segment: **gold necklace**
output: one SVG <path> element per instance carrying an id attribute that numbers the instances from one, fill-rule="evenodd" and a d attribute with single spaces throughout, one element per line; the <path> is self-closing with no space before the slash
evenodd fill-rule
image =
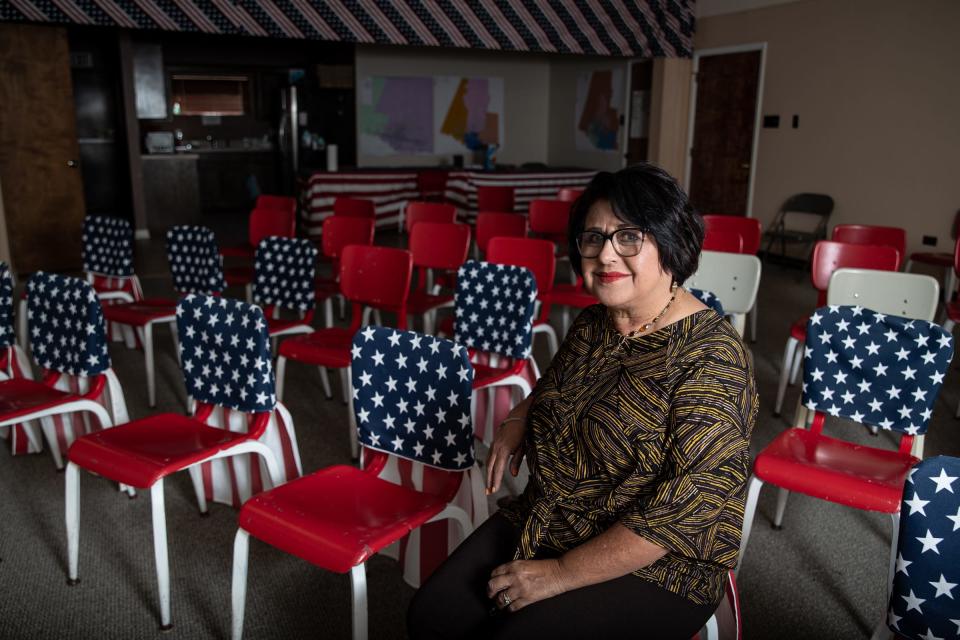
<path id="1" fill-rule="evenodd" d="M 660 312 L 651 320 L 640 327 L 629 332 L 628 334 L 619 336 L 621 339 L 616 348 L 618 350 L 624 346 L 629 339 L 637 337 L 651 329 L 666 313 L 676 298 L 678 286 L 675 282 L 672 282 L 670 287 L 671 295 L 670 299 Z"/>

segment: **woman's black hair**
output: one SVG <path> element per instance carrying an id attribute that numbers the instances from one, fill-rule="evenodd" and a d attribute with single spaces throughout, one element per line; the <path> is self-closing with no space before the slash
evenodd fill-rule
<path id="1" fill-rule="evenodd" d="M 615 173 L 598 172 L 572 206 L 568 230 L 568 242 L 571 264 L 578 275 L 582 275 L 581 257 L 576 238 L 584 229 L 589 210 L 600 200 L 608 201 L 614 214 L 623 221 L 641 228 L 646 233 L 646 241 L 655 240 L 658 249 L 661 268 L 672 275 L 676 283 L 682 285 L 697 269 L 704 236 L 704 224 L 702 216 L 692 207 L 686 194 L 680 186 L 667 172 L 652 164 L 640 163 L 625 168 Z"/>

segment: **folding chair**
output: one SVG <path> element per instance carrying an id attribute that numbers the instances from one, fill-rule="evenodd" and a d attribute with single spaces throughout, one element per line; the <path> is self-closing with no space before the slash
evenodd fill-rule
<path id="1" fill-rule="evenodd" d="M 66 480 L 66 512 L 69 584 L 78 583 L 80 468 L 138 489 L 150 489 L 154 547 L 159 593 L 161 630 L 171 629 L 170 590 L 164 498 L 164 479 L 175 472 L 189 470 L 201 513 L 207 512 L 202 462 L 244 454 L 258 454 L 272 486 L 278 486 L 286 480 L 285 468 L 278 463 L 271 449 L 261 442 L 276 406 L 266 321 L 260 308 L 243 302 L 208 296 L 187 295 L 177 306 L 177 319 L 186 387 L 196 403 L 193 417 L 169 413 L 155 415 L 79 438 L 69 450 Z M 246 432 L 210 426 L 210 422 L 227 411 L 246 413 Z"/>
<path id="2" fill-rule="evenodd" d="M 954 266 L 954 255 L 948 252 L 914 252 L 908 257 L 903 270 L 907 272 L 912 271 L 912 267 L 915 262 L 941 268 L 944 270 L 944 278 L 943 299 L 945 304 L 949 305 L 957 288 L 957 271 Z M 958 209 L 955 216 L 951 232 L 951 239 L 956 243 L 960 230 L 960 209 Z"/>
<path id="3" fill-rule="evenodd" d="M 409 202 L 405 208 L 404 225 L 404 229 L 408 235 L 412 232 L 413 226 L 420 222 L 447 223 L 455 223 L 457 211 L 454 205 L 446 203 L 430 202 Z"/>
<path id="4" fill-rule="evenodd" d="M 741 336 L 745 334 L 746 314 L 754 307 L 759 286 L 762 266 L 760 260 L 752 255 L 704 251 L 700 255 L 700 262 L 697 272 L 688 279 L 684 286 L 710 291 L 718 298 L 731 322 Z"/>
<path id="5" fill-rule="evenodd" d="M 407 302 L 408 325 L 414 316 L 422 316 L 424 334 L 433 334 L 436 324 L 436 313 L 439 308 L 454 307 L 454 295 L 440 294 L 440 287 L 432 285 L 431 270 L 439 270 L 443 273 L 457 270 L 466 260 L 470 243 L 470 228 L 466 224 L 422 222 L 414 226 L 411 233 L 409 246 L 413 259 L 413 265 L 417 273 L 417 280 Z"/>
<path id="6" fill-rule="evenodd" d="M 809 193 L 800 193 L 788 198 L 777 213 L 767 232 L 767 243 L 764 252 L 764 258 L 774 255 L 772 251 L 774 244 L 780 243 L 779 257 L 787 258 L 786 245 L 791 244 L 799 244 L 804 247 L 802 254 L 804 263 L 808 266 L 813 249 L 817 241 L 826 239 L 827 224 L 834 207 L 834 200 L 828 195 Z M 793 225 L 799 223 L 798 227 Z"/>
<path id="7" fill-rule="evenodd" d="M 805 408 L 814 412 L 811 428 L 794 427 L 783 432 L 756 457 L 746 499 L 740 561 L 747 544 L 760 489 L 766 481 L 780 487 L 773 527 L 780 528 L 789 491 L 856 508 L 890 514 L 896 532 L 905 477 L 918 458 L 911 454 L 914 438 L 925 433 L 942 381 L 953 354 L 953 339 L 938 326 L 929 322 L 884 314 L 859 306 L 833 305 L 817 309 L 808 321 L 803 400 Z M 894 451 L 856 444 L 822 434 L 827 415 L 901 433 L 899 449 Z"/>
<path id="8" fill-rule="evenodd" d="M 508 186 L 476 186 L 477 206 L 477 211 L 507 212 L 511 213 L 515 212 L 515 196 L 514 187 Z"/>
<path id="9" fill-rule="evenodd" d="M 960 624 L 960 604 L 953 591 L 958 585 L 950 580 L 956 579 L 960 560 L 960 491 L 955 491 L 954 484 L 960 476 L 960 457 L 938 456 L 920 462 L 910 470 L 905 483 L 900 508 L 901 518 L 891 546 L 891 568 L 892 583 L 886 616 L 874 632 L 872 640 L 884 640 L 894 635 L 902 639 L 956 638 Z"/>
<path id="10" fill-rule="evenodd" d="M 340 288 L 340 256 L 345 247 L 351 245 L 373 245 L 375 227 L 373 218 L 354 218 L 342 216 L 334 216 L 325 219 L 322 226 L 321 247 L 323 256 L 330 261 L 332 274 L 330 278 L 318 276 L 315 283 L 315 296 L 316 302 L 324 301 L 325 317 L 325 326 L 329 328 L 333 327 L 333 298 L 338 298 L 340 302 L 341 318 L 343 317 L 343 298 Z"/>
<path id="11" fill-rule="evenodd" d="M 907 234 L 905 229 L 900 227 L 852 224 L 840 224 L 833 228 L 831 239 L 836 242 L 841 242 L 851 244 L 863 244 L 889 246 L 897 250 L 898 254 L 897 271 L 899 271 L 900 266 L 906 255 Z"/>
<path id="12" fill-rule="evenodd" d="M 317 251 L 310 240 L 299 238 L 268 237 L 262 240 L 257 248 L 253 300 L 262 307 L 268 323 L 268 333 L 271 338 L 312 332 L 315 302 L 315 272 Z M 282 318 L 279 313 L 284 310 L 298 314 L 297 318 Z"/>
<path id="13" fill-rule="evenodd" d="M 250 535 L 326 570 L 350 574 L 353 640 L 364 640 L 368 637 L 365 563 L 370 557 L 425 524 L 446 519 L 456 520 L 464 537 L 473 531 L 469 514 L 453 502 L 467 472 L 482 491 L 482 479 L 474 461 L 473 436 L 470 415 L 471 366 L 465 349 L 452 342 L 405 331 L 368 327 L 354 336 L 351 344 L 354 409 L 364 456 L 364 469 L 341 465 L 330 467 L 253 498 L 242 507 L 234 547 L 232 598 L 232 639 L 240 640 L 243 629 Z M 420 486 L 400 486 L 383 478 L 392 461 L 422 469 Z"/>
<path id="14" fill-rule="evenodd" d="M 474 250 L 474 258 L 478 259 L 486 254 L 488 243 L 493 237 L 527 237 L 527 217 L 519 214 L 487 211 L 480 211 L 477 215 L 475 223 L 476 238 Z"/>

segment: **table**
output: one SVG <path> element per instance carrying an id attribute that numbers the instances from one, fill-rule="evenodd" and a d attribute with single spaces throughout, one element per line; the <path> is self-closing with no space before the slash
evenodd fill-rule
<path id="1" fill-rule="evenodd" d="M 597 172 L 593 170 L 571 170 L 565 171 L 514 172 L 453 171 L 449 173 L 444 198 L 458 207 L 461 219 L 472 223 L 476 216 L 477 209 L 476 187 L 481 186 L 515 187 L 515 213 L 526 213 L 532 200 L 537 199 L 555 199 L 559 190 L 563 188 L 583 189 Z"/>

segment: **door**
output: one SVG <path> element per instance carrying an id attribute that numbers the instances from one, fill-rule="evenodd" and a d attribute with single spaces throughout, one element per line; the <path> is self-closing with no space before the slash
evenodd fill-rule
<path id="1" fill-rule="evenodd" d="M 79 151 L 76 132 L 67 35 L 63 28 L 0 24 L 0 183 L 3 187 L 4 209 L 13 266 L 17 273 L 26 274 L 39 270 L 68 271 L 81 269 L 80 235 L 84 210 L 84 196 L 79 166 Z"/>
<path id="2" fill-rule="evenodd" d="M 628 165 L 648 160 L 649 156 L 649 127 L 653 70 L 653 61 L 646 60 L 633 62 L 630 68 L 630 107 L 627 152 L 625 156 Z"/>
<path id="3" fill-rule="evenodd" d="M 689 190 L 691 202 L 701 213 L 709 214 L 748 215 L 752 156 L 762 51 L 756 51 L 700 56 L 696 77 L 696 99 L 691 156 Z"/>

